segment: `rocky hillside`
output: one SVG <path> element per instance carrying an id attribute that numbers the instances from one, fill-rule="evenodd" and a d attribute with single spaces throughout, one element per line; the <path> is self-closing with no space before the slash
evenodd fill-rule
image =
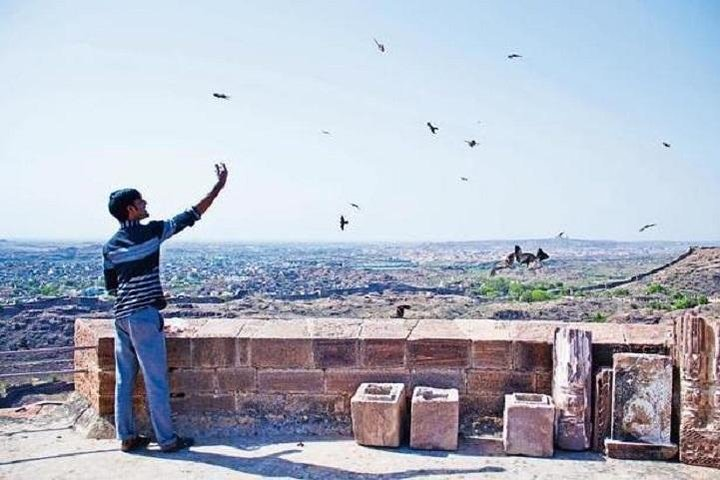
<path id="1" fill-rule="evenodd" d="M 711 297 L 720 297 L 720 247 L 698 247 L 689 256 L 664 270 L 642 280 L 640 284 L 647 285 L 652 283 L 661 285 L 672 290 L 704 295 Z"/>

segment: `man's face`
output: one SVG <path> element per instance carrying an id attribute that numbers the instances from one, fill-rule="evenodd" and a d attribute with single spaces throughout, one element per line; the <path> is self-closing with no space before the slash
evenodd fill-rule
<path id="1" fill-rule="evenodd" d="M 147 202 L 141 197 L 136 199 L 131 206 L 128 206 L 128 220 L 141 220 L 147 218 L 149 215 L 146 209 Z"/>

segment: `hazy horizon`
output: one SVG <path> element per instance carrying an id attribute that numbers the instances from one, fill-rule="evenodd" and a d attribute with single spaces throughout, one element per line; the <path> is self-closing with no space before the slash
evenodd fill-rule
<path id="1" fill-rule="evenodd" d="M 418 2 L 220 1 L 207 3 L 54 1 L 6 0 L 0 5 L 0 135 L 0 238 L 107 239 L 118 226 L 106 209 L 110 191 L 131 185 L 144 193 L 151 218 L 168 218 L 198 201 L 214 184 L 213 162 L 225 161 L 230 171 L 227 187 L 202 220 L 176 240 L 187 242 L 401 243 L 553 238 L 560 230 L 575 238 L 698 243 L 720 238 L 720 166 L 716 145 L 720 124 L 720 2 L 621 2 Z M 337 221 L 342 213 L 351 221 L 343 233 Z M 212 98 L 213 91 L 231 95 L 228 101 Z M 441 128 L 435 136 L 428 131 L 427 120 Z M 374 37 L 388 48 L 384 54 L 375 47 Z M 659 225 L 641 233 L 637 229 L 651 222 Z M 481 143 L 473 149 L 463 142 L 471 138 Z"/>

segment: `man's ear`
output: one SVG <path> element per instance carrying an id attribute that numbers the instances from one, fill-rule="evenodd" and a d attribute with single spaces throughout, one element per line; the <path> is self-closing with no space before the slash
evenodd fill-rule
<path id="1" fill-rule="evenodd" d="M 135 205 L 131 204 L 132 205 L 127 205 L 127 209 L 128 217 L 129 218 L 132 216 L 133 212 L 137 212 L 137 207 L 136 209 Z"/>

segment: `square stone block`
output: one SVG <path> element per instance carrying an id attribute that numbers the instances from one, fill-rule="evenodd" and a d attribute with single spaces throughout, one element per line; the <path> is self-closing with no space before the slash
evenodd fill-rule
<path id="1" fill-rule="evenodd" d="M 405 387 L 403 383 L 361 383 L 351 400 L 351 409 L 352 427 L 355 439 L 358 444 L 370 446 L 398 447 L 401 442 L 406 413 L 406 406 Z"/>
<path id="2" fill-rule="evenodd" d="M 554 453 L 554 436 L 555 408 L 551 397 L 543 394 L 523 393 L 505 395 L 503 439 L 506 454 L 540 457 L 552 457 Z"/>
<path id="3" fill-rule="evenodd" d="M 660 444 L 671 444 L 672 372 L 672 360 L 670 356 L 646 354 L 620 353 L 614 355 L 613 412 L 611 430 L 611 439 L 620 441 Z"/>
<path id="4" fill-rule="evenodd" d="M 438 450 L 456 450 L 458 445 L 459 409 L 459 397 L 457 389 L 443 389 L 419 386 L 414 389 L 412 400 L 411 411 L 410 446 L 415 449 Z"/>

